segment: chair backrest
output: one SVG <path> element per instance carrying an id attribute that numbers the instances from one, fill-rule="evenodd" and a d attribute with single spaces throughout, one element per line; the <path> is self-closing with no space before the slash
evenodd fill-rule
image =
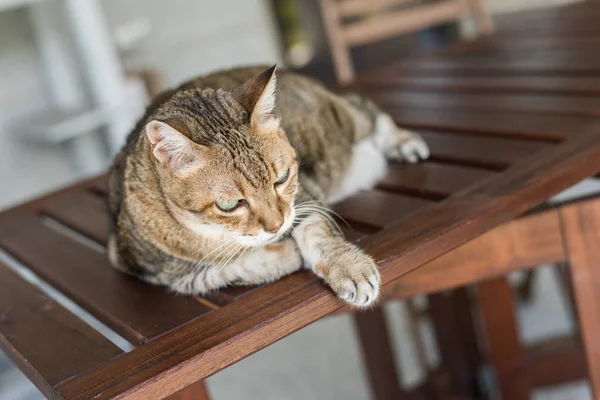
<path id="1" fill-rule="evenodd" d="M 441 0 L 433 3 L 419 4 L 408 7 L 397 8 L 403 3 L 410 3 L 410 0 L 319 0 L 326 33 L 330 49 L 334 62 L 335 71 L 338 82 L 347 83 L 353 79 L 354 73 L 350 55 L 350 47 L 358 45 L 362 45 L 375 42 L 399 35 L 411 33 L 458 19 L 464 16 L 469 16 L 477 22 L 478 33 L 489 33 L 494 29 L 491 20 L 485 11 L 482 0 Z"/>

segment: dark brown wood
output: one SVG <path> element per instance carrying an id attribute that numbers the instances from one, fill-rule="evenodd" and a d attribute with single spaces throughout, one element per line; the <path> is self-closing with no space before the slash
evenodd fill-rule
<path id="1" fill-rule="evenodd" d="M 491 93 L 487 94 L 441 93 L 405 91 L 393 92 L 387 91 L 370 93 L 370 97 L 382 107 L 389 108 L 411 107 L 415 108 L 424 107 L 430 109 L 482 111 L 508 111 L 516 114 L 527 113 L 540 113 L 558 115 L 590 116 L 595 117 L 600 116 L 600 97 L 590 96 L 577 96 L 571 95 L 567 96 L 512 93 L 508 94 Z"/>
<path id="2" fill-rule="evenodd" d="M 473 390 L 472 386 L 476 380 L 476 376 L 472 375 L 474 371 L 468 366 L 466 355 L 466 349 L 460 335 L 459 324 L 457 317 L 454 300 L 454 294 L 451 292 L 434 293 L 428 297 L 429 314 L 434 326 L 437 347 L 440 355 L 441 365 L 441 369 L 448 372 L 449 376 L 449 384 L 450 388 L 444 388 L 445 391 L 449 390 L 465 393 Z"/>
<path id="3" fill-rule="evenodd" d="M 461 389 L 461 393 L 466 393 L 471 398 L 477 398 L 482 397 L 482 390 L 479 379 L 480 369 L 483 365 L 483 356 L 480 350 L 481 346 L 478 339 L 478 329 L 474 315 L 474 300 L 468 287 L 462 287 L 452 292 L 455 318 L 457 322 L 457 326 L 460 340 L 464 353 L 466 367 L 464 385 Z"/>
<path id="4" fill-rule="evenodd" d="M 534 56 L 511 57 L 505 54 L 498 57 L 483 57 L 479 59 L 471 59 L 467 60 L 459 59 L 423 59 L 396 65 L 398 72 L 413 75 L 443 74 L 448 73 L 472 76 L 483 75 L 506 75 L 509 71 L 513 74 L 538 74 L 542 75 L 565 74 L 575 74 L 588 75 L 600 72 L 600 59 L 596 53 L 586 53 L 578 57 L 554 57 L 550 56 L 544 57 Z M 597 37 L 600 33 L 600 27 L 592 35 Z"/>
<path id="5" fill-rule="evenodd" d="M 585 353 L 579 336 L 569 336 L 550 339 L 527 348 L 527 373 L 530 377 L 532 384 L 537 387 L 543 387 L 587 379 L 588 375 Z"/>
<path id="6" fill-rule="evenodd" d="M 391 165 L 387 174 L 378 184 L 378 188 L 384 190 L 409 194 L 435 200 L 441 200 L 470 186 L 476 183 L 488 179 L 496 174 L 491 171 L 477 168 L 443 164 L 435 162 L 427 162 L 421 164 L 399 165 L 400 164 Z"/>
<path id="7" fill-rule="evenodd" d="M 481 283 L 477 287 L 477 298 L 480 309 L 483 328 L 488 346 L 488 356 L 492 367 L 495 373 L 502 399 L 511 400 L 529 399 L 531 394 L 532 386 L 530 379 L 525 370 L 525 353 L 520 343 L 512 295 L 512 290 L 505 277 Z"/>
<path id="8" fill-rule="evenodd" d="M 84 191 L 67 196 L 63 196 L 49 202 L 42 207 L 42 213 L 93 240 L 104 245 L 108 237 L 109 225 L 109 221 L 107 217 L 108 210 L 106 200 L 90 192 L 82 192 Z"/>
<path id="9" fill-rule="evenodd" d="M 141 343 L 166 332 L 190 320 L 213 310 L 189 297 L 167 293 L 165 289 L 149 285 L 120 273 L 110 266 L 106 256 L 77 242 L 41 223 L 39 219 L 27 214 L 11 213 L 0 218 L 0 246 L 25 265 L 64 293 L 113 329 L 134 343 Z"/>
<path id="10" fill-rule="evenodd" d="M 353 314 L 353 318 L 358 335 L 369 383 L 373 394 L 373 398 L 377 400 L 394 400 L 402 398 L 400 386 L 397 376 L 397 368 L 395 363 L 384 312 L 382 308 L 379 307 L 374 309 L 363 312 L 357 312 Z"/>
<path id="11" fill-rule="evenodd" d="M 446 132 L 420 131 L 419 133 L 427 143 L 431 152 L 431 160 L 446 163 L 455 163 L 461 165 L 497 170 L 501 170 L 511 165 L 548 148 L 554 144 L 529 140 L 467 135 Z"/>
<path id="12" fill-rule="evenodd" d="M 193 384 L 174 394 L 167 397 L 166 400 L 210 400 L 210 396 L 206 387 L 204 381 L 200 381 Z"/>
<path id="13" fill-rule="evenodd" d="M 523 114 L 516 117 L 514 113 L 507 111 L 486 111 L 452 110 L 407 107 L 400 107 L 391 109 L 386 109 L 399 125 L 408 128 L 437 130 L 493 136 L 518 137 L 528 139 L 543 140 L 553 142 L 561 141 L 571 136 L 583 131 L 593 123 L 594 119 L 590 118 L 573 116 L 563 116 L 548 114 Z"/>
<path id="14" fill-rule="evenodd" d="M 0 262 L 0 349 L 17 364 L 45 395 L 49 397 L 53 395 L 52 388 L 61 382 L 111 359 L 123 352 L 118 347 L 54 301 L 32 285 L 26 282 L 8 267 Z"/>
<path id="15" fill-rule="evenodd" d="M 485 93 L 533 93 L 571 95 L 600 95 L 600 77 L 594 76 L 571 76 L 567 75 L 551 76 L 542 76 L 535 74 L 529 75 L 483 77 L 471 76 L 455 76 L 451 75 L 439 76 L 409 76 L 399 75 L 391 78 L 387 75 L 375 77 L 355 83 L 356 89 L 360 90 L 364 87 L 372 91 L 393 88 L 397 90 L 404 89 L 437 92 Z M 509 44 L 514 45 L 514 41 Z"/>
<path id="16" fill-rule="evenodd" d="M 600 248 L 598 244 L 600 240 L 600 204 L 596 199 L 563 207 L 560 212 L 564 229 L 565 243 L 571 270 L 581 330 L 584 342 L 590 377 L 590 385 L 595 396 L 600 395 L 600 342 L 597 335 L 600 330 L 600 270 L 596 267 L 600 256 Z"/>
<path id="17" fill-rule="evenodd" d="M 382 228 L 391 223 L 398 221 L 419 210 L 434 203 L 427 200 L 374 190 L 360 192 L 359 194 L 337 204 L 332 208 L 338 213 L 350 224 L 353 229 L 371 231 Z"/>

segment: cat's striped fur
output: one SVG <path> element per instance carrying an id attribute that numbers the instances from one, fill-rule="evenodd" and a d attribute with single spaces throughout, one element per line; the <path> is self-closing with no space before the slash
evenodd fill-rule
<path id="1" fill-rule="evenodd" d="M 373 185 L 385 171 L 386 158 L 415 160 L 427 157 L 427 147 L 417 135 L 398 128 L 368 100 L 356 95 L 338 96 L 310 79 L 285 71 L 275 73 L 275 68 L 242 68 L 204 76 L 159 96 L 129 137 L 125 146 L 116 159 L 110 181 L 110 204 L 112 227 L 108 246 L 110 259 L 115 267 L 149 282 L 168 286 L 179 292 L 193 294 L 204 293 L 227 285 L 256 284 L 272 281 L 303 267 L 310 268 L 330 286 L 340 298 L 352 304 L 363 306 L 374 302 L 379 292 L 379 277 L 374 261 L 338 233 L 324 211 L 327 202 L 341 199 Z M 219 204 L 237 204 L 230 212 L 220 209 Z"/>

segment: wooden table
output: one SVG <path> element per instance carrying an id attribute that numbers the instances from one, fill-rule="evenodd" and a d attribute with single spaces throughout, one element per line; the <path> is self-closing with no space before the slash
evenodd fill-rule
<path id="1" fill-rule="evenodd" d="M 394 165 L 376 189 L 366 191 L 336 206 L 336 210 L 351 224 L 347 235 L 378 260 L 385 296 L 409 296 L 449 286 L 444 279 L 431 279 L 428 287 L 407 291 L 402 279 L 417 281 L 425 263 L 545 202 L 549 197 L 600 171 L 600 2 L 590 0 L 576 5 L 517 15 L 500 24 L 498 34 L 470 43 L 460 44 L 441 54 L 412 60 L 385 68 L 356 82 L 352 87 L 371 96 L 403 126 L 420 131 L 433 149 L 430 162 L 407 166 Z M 204 298 L 178 297 L 125 276 L 111 269 L 103 251 L 108 229 L 105 177 L 100 177 L 0 213 L 0 249 L 135 346 L 126 353 L 0 261 L 0 346 L 48 397 L 70 399 L 150 399 L 166 397 L 285 337 L 289 334 L 343 307 L 331 292 L 311 274 L 303 271 L 261 288 L 232 288 Z M 457 270 L 454 286 L 471 282 Z"/>

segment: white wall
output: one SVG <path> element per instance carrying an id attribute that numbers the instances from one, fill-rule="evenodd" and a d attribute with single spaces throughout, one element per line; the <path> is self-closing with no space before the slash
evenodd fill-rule
<path id="1" fill-rule="evenodd" d="M 215 69 L 253 63 L 273 63 L 279 60 L 278 44 L 272 19 L 266 0 L 101 0 L 110 26 L 115 29 L 137 17 L 149 18 L 152 28 L 149 36 L 141 42 L 139 48 L 124 54 L 124 64 L 131 68 L 155 68 L 164 74 L 165 82 L 168 86 L 173 86 L 189 78 Z M 46 106 L 44 82 L 26 9 L 22 8 L 0 13 L 0 209 L 19 202 L 75 180 L 78 176 L 78 171 L 73 170 L 65 148 L 38 147 L 13 139 L 10 135 L 9 122 L 21 114 Z"/>

